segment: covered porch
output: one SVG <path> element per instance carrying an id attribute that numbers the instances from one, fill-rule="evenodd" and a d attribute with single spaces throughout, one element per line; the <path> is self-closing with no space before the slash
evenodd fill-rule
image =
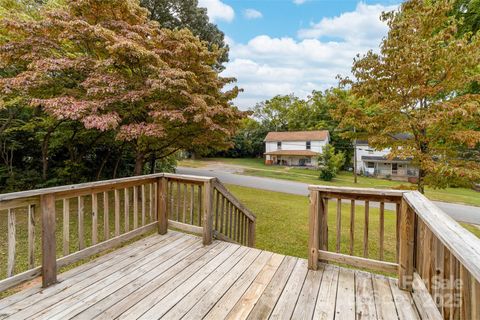
<path id="1" fill-rule="evenodd" d="M 319 153 L 308 150 L 278 150 L 274 151 L 265 153 L 265 164 L 268 165 L 298 166 L 301 167 L 316 167 L 318 162 L 317 159 Z"/>
<path id="2" fill-rule="evenodd" d="M 412 164 L 410 160 L 406 159 L 394 159 L 390 160 L 385 157 L 371 156 L 362 156 L 362 160 L 363 166 L 361 169 L 366 176 L 374 176 L 384 178 L 389 178 L 401 180 L 407 180 L 410 178 L 414 178 L 418 177 L 418 168 Z"/>

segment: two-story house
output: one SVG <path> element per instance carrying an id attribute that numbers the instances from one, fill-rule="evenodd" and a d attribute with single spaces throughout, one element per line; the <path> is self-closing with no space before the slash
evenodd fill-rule
<path id="1" fill-rule="evenodd" d="M 328 144 L 330 139 L 329 132 L 325 130 L 319 131 L 306 131 L 284 132 L 269 132 L 264 140 L 266 148 L 265 157 L 265 164 L 270 165 L 301 166 L 309 166 L 313 167 L 317 166 L 317 156 L 323 151 L 323 147 Z"/>
<path id="2" fill-rule="evenodd" d="M 356 157 L 357 163 L 356 167 L 357 173 L 367 176 L 373 176 L 383 178 L 389 178 L 395 180 L 400 180 L 405 181 L 415 179 L 418 177 L 418 168 L 411 163 L 411 160 L 407 159 L 401 159 L 397 158 L 389 159 L 390 149 L 377 150 L 370 146 L 369 147 L 368 141 L 357 141 L 356 146 Z"/>

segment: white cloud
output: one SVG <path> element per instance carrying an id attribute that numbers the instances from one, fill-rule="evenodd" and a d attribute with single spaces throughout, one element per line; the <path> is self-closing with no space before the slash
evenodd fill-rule
<path id="1" fill-rule="evenodd" d="M 263 15 L 260 11 L 253 9 L 246 9 L 244 12 L 244 16 L 248 19 L 255 19 L 262 18 L 263 16 Z"/>
<path id="2" fill-rule="evenodd" d="M 245 90 L 236 100 L 236 104 L 245 109 L 252 107 L 258 102 L 271 98 L 276 95 L 294 93 L 303 98 L 310 94 L 312 90 L 323 90 L 337 85 L 338 81 L 335 77 L 339 74 L 346 76 L 350 74 L 353 59 L 357 53 L 363 54 L 372 49 L 377 52 L 381 41 L 387 32 L 386 26 L 378 20 L 381 11 L 394 9 L 394 7 L 383 7 L 379 5 L 368 6 L 361 3 L 357 7 L 355 11 L 345 13 L 337 17 L 321 20 L 319 28 L 316 23 L 311 29 L 316 31 L 315 35 L 303 33 L 303 38 L 295 39 L 290 37 L 276 38 L 265 35 L 256 36 L 247 43 L 236 43 L 230 37 L 228 41 L 230 46 L 230 62 L 226 64 L 226 68 L 222 75 L 236 77 L 238 81 L 237 85 Z M 333 28 L 335 24 L 339 29 Z"/>
<path id="3" fill-rule="evenodd" d="M 355 11 L 342 13 L 341 15 L 331 18 L 323 18 L 319 23 L 314 23 L 308 28 L 299 30 L 298 35 L 302 39 L 309 38 L 336 37 L 346 41 L 354 43 L 363 42 L 372 43 L 386 34 L 388 27 L 379 18 L 382 12 L 395 10 L 398 6 L 369 5 L 361 2 L 357 4 Z"/>
<path id="4" fill-rule="evenodd" d="M 235 13 L 232 7 L 224 3 L 220 0 L 199 0 L 199 7 L 207 8 L 207 12 L 209 19 L 213 22 L 220 20 L 230 22 L 234 20 Z"/>

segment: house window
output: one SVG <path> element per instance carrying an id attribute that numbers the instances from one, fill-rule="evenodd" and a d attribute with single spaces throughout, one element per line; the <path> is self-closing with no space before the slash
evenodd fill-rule
<path id="1" fill-rule="evenodd" d="M 278 141 L 280 142 L 277 142 L 277 150 L 281 150 L 282 148 L 282 142 Z"/>
<path id="2" fill-rule="evenodd" d="M 374 162 L 367 162 L 367 168 L 374 168 L 375 167 Z"/>
<path id="3" fill-rule="evenodd" d="M 311 149 L 311 141 L 306 141 L 306 149 L 309 150 Z"/>

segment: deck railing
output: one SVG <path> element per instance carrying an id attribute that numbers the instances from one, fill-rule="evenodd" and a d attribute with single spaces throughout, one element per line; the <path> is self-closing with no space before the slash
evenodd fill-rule
<path id="1" fill-rule="evenodd" d="M 399 287 L 405 290 L 413 291 L 413 296 L 417 303 L 426 304 L 433 299 L 437 307 L 430 316 L 434 318 L 436 313 L 445 319 L 480 319 L 480 239 L 468 231 L 442 211 L 420 193 L 407 191 L 310 186 L 309 269 L 317 269 L 319 261 L 329 261 L 369 269 L 397 274 Z M 336 215 L 329 219 L 329 203 L 336 199 Z M 359 229 L 363 231 L 361 244 L 356 246 L 355 234 Z M 393 243 L 395 248 L 387 252 L 384 245 Z M 386 215 L 391 215 L 390 224 L 386 229 Z M 372 242 L 369 237 L 374 234 L 378 241 Z M 349 209 L 350 215 L 343 215 L 342 210 Z M 349 244 L 342 247 L 342 243 Z M 377 256 L 372 255 L 373 250 Z M 344 223 L 346 216 L 348 221 Z"/>
<path id="2" fill-rule="evenodd" d="M 155 230 L 164 235 L 169 227 L 201 235 L 205 245 L 212 243 L 213 238 L 253 246 L 255 237 L 255 216 L 250 212 L 215 178 L 168 174 L 156 174 L 20 192 L 0 195 L 0 216 L 5 217 L 7 233 L 6 266 L 6 278 L 0 279 L 0 292 L 38 276 L 42 274 L 42 285 L 46 287 L 56 282 L 58 269 L 120 245 L 134 238 Z"/>

